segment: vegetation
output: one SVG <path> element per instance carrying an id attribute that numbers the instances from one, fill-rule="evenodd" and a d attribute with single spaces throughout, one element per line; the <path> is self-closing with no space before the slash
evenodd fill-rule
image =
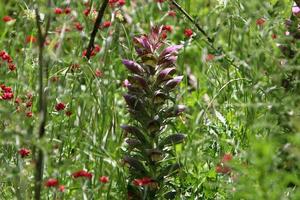
<path id="1" fill-rule="evenodd" d="M 0 4 L 0 138 L 0 199 L 300 199 L 300 77 L 299 40 L 300 2 L 296 0 L 245 1 L 239 0 L 133 0 L 71 1 L 41 0 L 37 1 L 23 0 L 2 0 Z"/>

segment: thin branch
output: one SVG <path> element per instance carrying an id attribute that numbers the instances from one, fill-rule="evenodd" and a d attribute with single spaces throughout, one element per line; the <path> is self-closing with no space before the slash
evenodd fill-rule
<path id="1" fill-rule="evenodd" d="M 208 42 L 213 43 L 213 39 L 209 37 L 209 36 L 199 24 L 184 10 L 175 0 L 171 0 L 172 4 L 181 12 L 194 24 L 201 33 L 205 36 L 208 41 Z"/>
<path id="2" fill-rule="evenodd" d="M 94 44 L 95 38 L 99 28 L 101 22 L 105 11 L 108 4 L 109 0 L 104 0 L 98 12 L 98 13 L 95 24 L 94 25 L 93 31 L 92 31 L 89 43 L 87 50 L 87 54 L 86 55 L 87 59 L 90 59 L 91 54 L 93 47 L 94 49 Z"/>
<path id="3" fill-rule="evenodd" d="M 39 53 L 38 57 L 39 73 L 39 82 L 38 80 L 39 88 L 39 107 L 38 109 L 40 117 L 41 117 L 38 129 L 38 133 L 39 139 L 43 138 L 45 134 L 45 130 L 47 113 L 47 94 L 45 93 L 44 80 L 45 71 L 47 71 L 47 66 L 43 66 L 45 65 L 44 60 L 43 49 L 44 51 L 44 43 L 46 39 L 50 25 L 51 18 L 51 14 L 49 14 L 46 24 L 46 29 L 44 34 L 43 35 L 41 24 L 40 14 L 38 8 L 35 9 L 36 19 L 36 24 L 38 31 L 38 45 Z M 44 154 L 42 150 L 43 149 L 39 149 L 38 154 L 36 161 L 35 180 L 35 186 L 34 190 L 35 190 L 34 196 L 35 200 L 40 200 L 41 198 L 42 182 L 43 177 L 44 159 Z M 48 4 L 50 8 L 51 2 L 51 0 L 48 0 Z"/>

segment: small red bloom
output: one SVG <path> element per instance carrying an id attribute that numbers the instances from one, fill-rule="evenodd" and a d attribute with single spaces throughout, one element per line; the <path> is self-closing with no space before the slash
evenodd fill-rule
<path id="1" fill-rule="evenodd" d="M 82 31 L 83 30 L 83 26 L 78 22 L 77 23 L 76 21 L 75 26 L 78 31 Z"/>
<path id="2" fill-rule="evenodd" d="M 66 111 L 65 113 L 68 117 L 72 115 L 72 112 L 70 111 Z"/>
<path id="3" fill-rule="evenodd" d="M 231 161 L 233 157 L 232 156 L 230 153 L 228 153 L 224 154 L 224 155 L 221 162 L 224 163 Z"/>
<path id="4" fill-rule="evenodd" d="M 14 96 L 13 93 L 8 92 L 4 92 L 1 97 L 3 100 L 11 100 L 13 97 Z"/>
<path id="5" fill-rule="evenodd" d="M 135 179 L 133 180 L 133 184 L 136 186 L 144 186 L 149 184 L 153 182 L 153 180 L 147 177 L 146 177 L 139 179 Z"/>
<path id="6" fill-rule="evenodd" d="M 30 153 L 31 151 L 30 150 L 25 148 L 22 148 L 18 151 L 22 158 L 27 157 Z"/>
<path id="7" fill-rule="evenodd" d="M 55 8 L 54 11 L 55 14 L 62 14 L 63 12 L 64 11 L 60 8 Z"/>
<path id="8" fill-rule="evenodd" d="M 100 182 L 103 183 L 108 183 L 109 181 L 109 177 L 105 176 L 101 176 L 99 179 Z"/>
<path id="9" fill-rule="evenodd" d="M 90 8 L 86 8 L 83 12 L 85 16 L 88 16 L 91 10 Z"/>
<path id="10" fill-rule="evenodd" d="M 37 40 L 34 36 L 30 35 L 31 36 L 27 36 L 26 39 L 26 43 L 35 43 Z"/>
<path id="11" fill-rule="evenodd" d="M 126 3 L 126 1 L 124 0 L 119 0 L 118 2 L 119 6 L 124 6 Z"/>
<path id="12" fill-rule="evenodd" d="M 29 112 L 26 112 L 26 116 L 29 118 L 30 118 L 34 115 L 33 114 L 30 110 Z"/>
<path id="13" fill-rule="evenodd" d="M 94 51 L 98 53 L 99 51 L 100 53 L 101 47 L 97 44 L 96 44 L 93 50 Z"/>
<path id="14" fill-rule="evenodd" d="M 71 13 L 71 9 L 72 8 L 68 7 L 64 9 L 64 13 L 66 14 L 70 14 Z"/>
<path id="15" fill-rule="evenodd" d="M 13 20 L 15 20 L 11 17 L 9 16 L 5 16 L 1 19 L 5 22 L 9 22 Z"/>
<path id="16" fill-rule="evenodd" d="M 274 33 L 271 35 L 272 39 L 277 39 L 277 35 Z"/>
<path id="17" fill-rule="evenodd" d="M 60 185 L 58 188 L 58 189 L 60 192 L 64 192 L 65 190 L 65 186 L 64 185 Z"/>
<path id="18" fill-rule="evenodd" d="M 10 71 L 14 71 L 16 68 L 15 64 L 11 63 L 9 63 L 8 67 Z"/>
<path id="19" fill-rule="evenodd" d="M 168 32 L 164 31 L 161 33 L 161 37 L 163 40 L 167 38 L 167 33 Z"/>
<path id="20" fill-rule="evenodd" d="M 64 103 L 60 102 L 61 103 L 57 103 L 55 106 L 55 109 L 58 111 L 64 110 L 66 106 L 65 105 Z"/>
<path id="21" fill-rule="evenodd" d="M 261 26 L 263 26 L 265 24 L 266 20 L 264 18 L 260 18 L 256 20 L 256 25 Z"/>
<path id="22" fill-rule="evenodd" d="M 90 179 L 92 178 L 92 173 L 88 172 L 84 170 L 80 170 L 78 171 L 73 173 L 72 175 L 74 178 L 78 178 L 83 177 Z"/>
<path id="23" fill-rule="evenodd" d="M 27 109 L 28 108 L 32 106 L 32 101 L 28 101 L 26 104 Z"/>
<path id="24" fill-rule="evenodd" d="M 166 0 L 156 0 L 156 2 L 161 3 L 162 3 Z"/>
<path id="25" fill-rule="evenodd" d="M 189 38 L 193 35 L 193 31 L 190 29 L 185 29 L 184 31 L 184 35 Z"/>
<path id="26" fill-rule="evenodd" d="M 18 104 L 22 103 L 22 99 L 18 97 L 15 99 L 15 103 Z"/>
<path id="27" fill-rule="evenodd" d="M 164 25 L 162 29 L 169 32 L 172 32 L 173 29 L 172 26 L 168 25 Z"/>
<path id="28" fill-rule="evenodd" d="M 53 178 L 48 179 L 45 183 L 45 186 L 48 187 L 54 187 L 58 186 L 59 183 L 57 179 Z"/>
<path id="29" fill-rule="evenodd" d="M 112 23 L 109 21 L 105 21 L 104 23 L 103 21 L 102 27 L 106 28 L 110 27 Z"/>
<path id="30" fill-rule="evenodd" d="M 176 12 L 172 10 L 168 12 L 168 16 L 175 17 L 176 16 Z"/>
<path id="31" fill-rule="evenodd" d="M 223 166 L 219 164 L 216 166 L 216 172 L 219 173 L 224 174 L 228 174 L 232 171 L 231 170 L 228 166 Z"/>
<path id="32" fill-rule="evenodd" d="M 210 61 L 214 59 L 216 57 L 212 54 L 207 54 L 206 58 L 205 59 L 206 61 Z"/>
<path id="33" fill-rule="evenodd" d="M 95 76 L 97 77 L 101 77 L 103 74 L 101 70 L 97 69 L 95 71 Z"/>

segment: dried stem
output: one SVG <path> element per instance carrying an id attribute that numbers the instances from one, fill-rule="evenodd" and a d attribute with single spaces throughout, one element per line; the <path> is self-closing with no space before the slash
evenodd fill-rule
<path id="1" fill-rule="evenodd" d="M 93 31 L 92 31 L 88 47 L 87 48 L 87 52 L 86 56 L 89 61 L 91 54 L 93 47 L 94 49 L 94 44 L 95 38 L 99 28 L 101 22 L 105 11 L 108 4 L 109 0 L 104 0 L 98 12 L 98 13 L 95 24 L 94 25 Z"/>

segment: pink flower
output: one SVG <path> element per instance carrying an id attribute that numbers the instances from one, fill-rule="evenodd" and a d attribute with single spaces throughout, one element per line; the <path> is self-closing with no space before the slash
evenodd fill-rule
<path id="1" fill-rule="evenodd" d="M 192 30 L 187 28 L 187 29 L 184 30 L 184 35 L 188 38 L 189 38 L 193 35 L 193 31 Z"/>
<path id="2" fill-rule="evenodd" d="M 92 178 L 92 173 L 88 172 L 84 170 L 80 170 L 78 171 L 73 173 L 72 175 L 74 178 L 78 178 L 83 177 L 90 179 Z"/>
<path id="3" fill-rule="evenodd" d="M 292 13 L 296 16 L 298 16 L 300 13 L 300 7 L 297 6 L 293 6 L 292 9 Z"/>
<path id="4" fill-rule="evenodd" d="M 21 148 L 18 152 L 21 156 L 23 158 L 29 156 L 29 154 L 32 152 L 30 150 L 25 148 Z"/>
<path id="5" fill-rule="evenodd" d="M 65 190 L 65 186 L 64 185 L 60 185 L 58 188 L 58 189 L 60 192 L 64 192 Z"/>
<path id="6" fill-rule="evenodd" d="M 95 76 L 97 77 L 101 77 L 103 74 L 101 70 L 97 69 L 95 71 Z"/>
<path id="7" fill-rule="evenodd" d="M 55 106 L 56 111 L 60 111 L 65 109 L 65 107 L 66 107 L 64 103 L 60 102 L 61 103 L 57 103 Z"/>
<path id="8" fill-rule="evenodd" d="M 45 186 L 48 187 L 54 187 L 58 186 L 59 183 L 57 179 L 53 178 L 48 179 L 45 183 Z"/>
<path id="9" fill-rule="evenodd" d="M 100 182 L 103 183 L 108 183 L 109 181 L 109 177 L 105 176 L 101 176 L 99 179 Z"/>

